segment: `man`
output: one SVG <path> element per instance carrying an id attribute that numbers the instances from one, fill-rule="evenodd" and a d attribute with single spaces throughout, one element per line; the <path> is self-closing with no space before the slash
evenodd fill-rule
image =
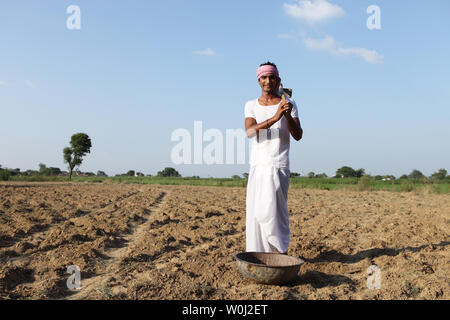
<path id="1" fill-rule="evenodd" d="M 251 147 L 250 162 L 250 169 L 247 186 L 246 209 L 246 252 L 270 252 L 287 253 L 290 238 L 289 223 L 289 214 L 287 206 L 287 197 L 290 177 L 289 160 L 290 134 L 298 142 L 302 137 L 303 131 L 299 122 L 297 106 L 294 100 L 280 96 L 280 89 L 281 80 L 276 65 L 270 62 L 261 65 L 257 70 L 257 78 L 262 91 L 261 97 L 247 102 L 245 106 L 245 128 L 249 138 L 255 137 Z"/>

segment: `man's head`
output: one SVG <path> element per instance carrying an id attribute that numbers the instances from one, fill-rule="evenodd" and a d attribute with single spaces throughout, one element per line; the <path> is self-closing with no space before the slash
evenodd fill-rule
<path id="1" fill-rule="evenodd" d="M 279 76 L 278 70 L 275 64 L 271 62 L 267 62 L 262 64 L 261 64 L 257 70 L 257 78 L 263 92 L 265 92 L 276 95 L 278 93 L 280 84 L 281 84 L 281 80 Z"/>

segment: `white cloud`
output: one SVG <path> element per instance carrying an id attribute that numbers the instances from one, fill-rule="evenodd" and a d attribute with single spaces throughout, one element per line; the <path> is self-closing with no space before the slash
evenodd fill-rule
<path id="1" fill-rule="evenodd" d="M 283 8 L 286 14 L 291 17 L 296 19 L 303 20 L 307 22 L 312 23 L 321 22 L 329 19 L 341 17 L 345 15 L 345 11 L 339 6 L 331 3 L 325 0 L 297 0 L 297 3 L 293 4 L 283 4 Z"/>
<path id="2" fill-rule="evenodd" d="M 304 42 L 307 48 L 314 49 L 327 50 L 331 50 L 337 47 L 338 45 L 334 38 L 330 36 L 326 36 L 323 40 L 317 40 L 305 37 Z"/>
<path id="3" fill-rule="evenodd" d="M 336 54 L 339 55 L 354 55 L 362 57 L 365 60 L 370 63 L 377 64 L 382 64 L 384 61 L 384 57 L 376 51 L 364 48 L 338 48 Z"/>
<path id="4" fill-rule="evenodd" d="M 332 37 L 327 35 L 323 40 L 317 40 L 305 37 L 303 39 L 306 47 L 310 49 L 322 50 L 327 51 L 337 56 L 351 55 L 355 56 L 362 57 L 366 62 L 374 64 L 382 64 L 384 60 L 384 57 L 376 51 L 364 48 L 345 48 Z"/>
<path id="5" fill-rule="evenodd" d="M 207 49 L 199 51 L 194 51 L 195 54 L 207 56 L 215 56 L 216 54 L 217 53 L 210 48 L 207 48 Z"/>
<path id="6" fill-rule="evenodd" d="M 36 85 L 30 80 L 25 80 L 25 84 L 29 86 L 30 88 L 35 89 L 36 87 Z"/>

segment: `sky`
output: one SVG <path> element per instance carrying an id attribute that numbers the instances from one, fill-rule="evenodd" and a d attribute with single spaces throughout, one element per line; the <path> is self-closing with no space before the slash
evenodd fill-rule
<path id="1" fill-rule="evenodd" d="M 38 163 L 67 170 L 62 151 L 69 144 L 71 135 L 80 132 L 87 133 L 92 141 L 91 152 L 84 157 L 80 170 L 95 172 L 101 170 L 112 176 L 132 170 L 154 175 L 165 167 L 174 167 L 184 176 L 227 177 L 249 171 L 248 152 L 245 164 L 174 164 L 171 152 L 179 142 L 171 140 L 174 130 L 185 129 L 191 134 L 191 141 L 202 141 L 201 135 L 194 137 L 194 121 L 201 121 L 203 130 L 218 129 L 223 135 L 223 147 L 225 153 L 227 129 L 244 129 L 244 106 L 246 101 L 259 97 L 261 93 L 256 77 L 256 67 L 269 60 L 277 64 L 284 87 L 292 88 L 304 134 L 301 141 L 290 140 L 290 170 L 305 175 L 311 171 L 331 176 L 343 165 L 365 169 L 365 173 L 402 175 L 417 169 L 428 175 L 442 168 L 450 169 L 450 22 L 448 15 L 450 4 L 448 0 L 419 1 L 361 0 L 208 1 L 204 0 L 162 1 L 51 0 L 47 1 L 1 0 L 0 8 L 0 163 L 3 167 L 38 170 Z M 377 6 L 379 14 L 367 9 L 373 5 Z M 72 5 L 79 7 L 79 13 L 68 9 Z M 211 142 L 203 141 L 202 150 Z"/>

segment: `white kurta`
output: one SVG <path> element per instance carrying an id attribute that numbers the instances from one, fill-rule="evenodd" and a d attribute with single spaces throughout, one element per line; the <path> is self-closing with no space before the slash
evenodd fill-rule
<path id="1" fill-rule="evenodd" d="M 289 146 L 290 134 L 287 124 L 287 120 L 283 117 L 266 132 L 260 132 L 258 140 L 255 138 L 252 144 L 250 159 L 250 169 L 247 186 L 246 209 L 246 252 L 271 252 L 275 249 L 282 253 L 287 252 L 290 240 L 289 219 L 289 214 L 287 206 L 287 199 L 290 173 L 289 166 Z M 254 117 L 258 124 L 275 115 L 279 104 L 272 106 L 261 106 L 256 99 L 245 103 L 245 117 Z M 290 99 L 293 106 L 291 117 L 298 117 L 297 107 L 294 100 Z"/>

